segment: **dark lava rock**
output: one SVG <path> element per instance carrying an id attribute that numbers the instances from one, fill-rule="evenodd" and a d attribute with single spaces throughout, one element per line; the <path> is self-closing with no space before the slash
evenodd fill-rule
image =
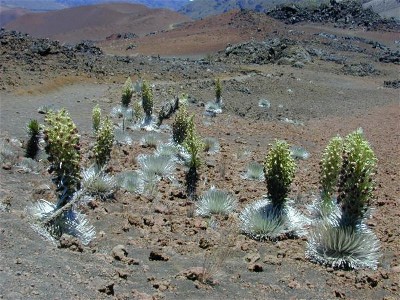
<path id="1" fill-rule="evenodd" d="M 394 88 L 396 89 L 400 88 L 400 80 L 395 80 L 391 81 L 384 81 L 384 87 L 390 88 Z"/>
<path id="2" fill-rule="evenodd" d="M 150 255 L 149 256 L 149 260 L 154 261 L 168 261 L 169 259 L 169 257 L 163 253 L 162 253 L 158 251 L 151 251 Z"/>
<path id="3" fill-rule="evenodd" d="M 373 65 L 366 63 L 361 63 L 359 64 L 347 64 L 343 66 L 342 70 L 344 74 L 349 75 L 365 77 L 364 76 L 378 75 L 380 74 L 379 70 L 375 69 Z"/>
<path id="4" fill-rule="evenodd" d="M 379 61 L 382 62 L 387 63 L 391 63 L 400 64 L 400 51 L 388 51 L 379 56 Z"/>
<path id="5" fill-rule="evenodd" d="M 294 65 L 294 64 L 299 62 L 304 64 L 312 61 L 311 55 L 297 41 L 286 39 L 275 38 L 273 39 L 268 39 L 262 42 L 252 41 L 228 46 L 225 50 L 225 60 L 241 63 L 246 63 L 261 64 L 274 63 Z"/>
<path id="6" fill-rule="evenodd" d="M 369 8 L 363 9 L 361 2 L 352 0 L 348 1 L 331 0 L 329 4 L 323 3 L 316 8 L 310 6 L 310 7 L 299 6 L 295 4 L 284 4 L 273 9 L 267 12 L 268 15 L 276 19 L 282 20 L 289 24 L 294 24 L 300 22 L 331 22 L 341 27 L 346 27 L 363 26 L 370 30 L 374 30 L 378 29 L 385 30 L 397 30 L 400 28 L 400 24 L 393 19 L 383 19 Z"/>
<path id="7" fill-rule="evenodd" d="M 93 42 L 86 40 L 88 41 L 83 41 L 75 45 L 74 50 L 78 52 L 93 55 L 102 55 L 103 53 L 101 49 L 99 47 L 95 46 Z"/>
<path id="8" fill-rule="evenodd" d="M 63 234 L 60 239 L 59 241 L 60 243 L 59 248 L 67 248 L 73 251 L 82 252 L 83 252 L 83 247 L 79 239 L 70 235 L 67 234 Z"/>
<path id="9" fill-rule="evenodd" d="M 104 286 L 100 287 L 98 290 L 99 292 L 104 293 L 107 295 L 114 295 L 114 282 L 109 282 L 111 283 L 108 283 Z"/>
<path id="10" fill-rule="evenodd" d="M 111 34 L 111 35 L 106 37 L 106 40 L 117 40 L 124 39 L 124 40 L 137 38 L 138 36 L 137 34 L 130 32 L 126 33 L 117 33 Z"/>

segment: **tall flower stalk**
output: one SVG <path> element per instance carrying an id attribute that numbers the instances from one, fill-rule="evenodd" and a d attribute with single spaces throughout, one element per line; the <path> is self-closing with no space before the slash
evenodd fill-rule
<path id="1" fill-rule="evenodd" d="M 194 122 L 194 114 L 188 120 L 186 136 L 183 145 L 186 150 L 189 154 L 189 160 L 188 162 L 189 168 L 188 172 L 186 176 L 187 186 L 187 192 L 190 197 L 194 197 L 196 194 L 196 189 L 198 178 L 198 169 L 201 163 L 200 154 L 204 148 L 204 144 L 202 140 L 198 134 L 197 134 Z"/>
<path id="2" fill-rule="evenodd" d="M 368 211 L 374 187 L 374 177 L 376 170 L 377 159 L 369 143 L 364 137 L 363 133 L 360 129 L 348 135 L 343 143 L 342 162 L 338 180 L 332 177 L 329 181 L 327 176 L 321 179 L 325 182 L 325 194 L 330 195 L 334 193 L 333 183 L 337 181 L 338 194 L 337 203 L 340 211 L 335 219 L 323 220 L 316 223 L 309 237 L 307 247 L 306 256 L 312 261 L 339 268 L 377 268 L 379 256 L 379 242 L 375 235 L 364 222 L 368 215 Z M 338 161 L 337 154 L 335 159 L 332 161 Z"/>
<path id="3" fill-rule="evenodd" d="M 291 207 L 292 200 L 288 198 L 290 190 L 290 186 L 293 180 L 296 166 L 294 160 L 291 155 L 289 145 L 284 141 L 276 141 L 265 158 L 264 166 L 264 170 L 268 191 L 267 198 L 261 199 L 245 207 L 240 215 L 242 231 L 246 234 L 255 239 L 262 240 L 268 239 L 273 240 L 285 237 L 304 235 L 304 226 L 307 221 L 304 216 Z"/>

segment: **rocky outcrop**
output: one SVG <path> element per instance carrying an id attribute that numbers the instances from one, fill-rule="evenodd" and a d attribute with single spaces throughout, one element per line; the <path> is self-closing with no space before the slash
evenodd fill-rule
<path id="1" fill-rule="evenodd" d="M 303 46 L 294 40 L 274 38 L 276 39 L 269 39 L 259 42 L 254 41 L 233 45 L 229 45 L 225 50 L 225 59 L 232 62 L 243 63 L 264 64 L 271 63 L 275 63 L 288 65 L 299 66 L 312 62 L 311 56 Z"/>
<path id="2" fill-rule="evenodd" d="M 332 22 L 341 27 L 363 26 L 370 30 L 374 30 L 378 29 L 385 30 L 391 29 L 396 30 L 400 30 L 400 24 L 394 20 L 386 19 L 381 18 L 378 14 L 368 8 L 364 9 L 359 1 L 355 1 L 351 0 L 347 1 L 331 0 L 329 4 L 322 4 L 316 8 L 300 6 L 295 4 L 285 4 L 277 7 L 267 12 L 268 15 L 272 17 L 283 21 L 289 24 L 294 24 L 300 22 Z"/>

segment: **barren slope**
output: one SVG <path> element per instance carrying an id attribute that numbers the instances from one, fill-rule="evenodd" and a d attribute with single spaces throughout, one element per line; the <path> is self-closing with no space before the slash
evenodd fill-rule
<path id="1" fill-rule="evenodd" d="M 27 14 L 8 24 L 5 28 L 28 33 L 36 37 L 46 37 L 67 42 L 77 42 L 81 40 L 101 40 L 114 33 L 120 33 L 131 32 L 140 35 L 169 28 L 175 24 L 181 23 L 189 20 L 189 18 L 174 12 L 162 9 L 150 9 L 142 5 L 128 4 L 121 4 L 119 3 L 78 7 L 43 13 Z"/>
<path id="2" fill-rule="evenodd" d="M 228 43 L 236 43 L 253 39 L 260 39 L 273 32 L 282 28 L 280 22 L 261 14 L 248 12 L 244 13 L 236 10 L 216 16 L 211 16 L 204 19 L 185 23 L 169 31 L 162 32 L 132 40 L 104 41 L 98 44 L 107 52 L 115 54 L 126 55 L 134 55 L 138 54 L 170 56 L 183 55 L 188 56 L 209 54 L 224 49 Z"/>

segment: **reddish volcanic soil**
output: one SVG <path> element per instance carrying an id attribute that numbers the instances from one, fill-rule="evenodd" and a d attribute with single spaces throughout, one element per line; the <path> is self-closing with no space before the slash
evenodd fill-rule
<path id="1" fill-rule="evenodd" d="M 169 10 L 159 9 L 150 9 L 143 5 L 125 4 L 119 3 L 117 4 L 109 4 L 86 6 L 72 8 L 43 13 L 34 13 L 25 15 L 17 20 L 7 24 L 6 28 L 10 30 L 15 30 L 31 34 L 31 36 L 49 38 L 70 43 L 78 42 L 82 40 L 102 40 L 115 33 L 134 33 L 138 35 L 143 35 L 155 31 L 168 29 L 173 25 L 191 20 L 190 18 Z"/>
<path id="2" fill-rule="evenodd" d="M 9 58 L 2 61 L 0 126 L 2 139 L 10 144 L 17 157 L 2 164 L 0 186 L 0 299 L 269 299 L 400 299 L 400 230 L 398 224 L 400 213 L 400 121 L 399 90 L 383 83 L 398 79 L 398 64 L 378 62 L 375 48 L 366 43 L 356 43 L 365 50 L 360 52 L 331 49 L 338 55 L 345 55 L 350 63 L 369 63 L 381 73 L 370 73 L 363 77 L 345 74 L 342 64 L 315 58 L 301 68 L 270 63 L 265 65 L 230 63 L 223 54 L 212 52 L 225 49 L 226 43 L 282 36 L 301 41 L 311 40 L 318 47 L 336 47 L 313 34 L 324 31 L 341 36 L 359 36 L 394 41 L 394 33 L 347 31 L 329 26 L 305 24 L 296 26 L 288 26 L 271 19 L 260 21 L 254 16 L 238 15 L 234 12 L 211 19 L 181 26 L 163 34 L 157 34 L 139 39 L 130 59 L 115 65 L 114 73 L 92 73 L 84 69 L 69 69 L 68 63 L 62 68 L 48 58 L 34 71 L 18 64 L 8 52 Z M 131 75 L 135 81 L 140 75 L 154 85 L 155 113 L 159 111 L 162 103 L 182 93 L 189 94 L 189 112 L 194 113 L 197 130 L 202 137 L 215 137 L 221 145 L 220 152 L 213 154 L 203 153 L 198 190 L 199 195 L 213 186 L 229 191 L 238 201 L 238 208 L 228 217 L 203 218 L 192 214 L 196 203 L 187 197 L 185 187 L 185 166 L 176 164 L 172 180 L 162 180 L 150 194 L 139 194 L 117 190 L 112 198 L 105 201 L 95 197 L 90 204 L 79 208 L 96 228 L 96 237 L 87 247 L 68 236 L 55 245 L 41 238 L 32 228 L 26 208 L 40 198 L 55 202 L 54 189 L 46 160 L 41 160 L 37 173 L 24 173 L 16 166 L 22 158 L 26 141 L 25 124 L 34 117 L 43 123 L 43 115 L 37 113 L 38 107 L 51 104 L 56 109 L 65 107 L 78 127 L 82 145 L 82 168 L 91 165 L 94 139 L 91 129 L 91 109 L 98 103 L 106 116 L 120 101 L 124 78 L 121 74 Z M 373 213 L 367 223 L 380 240 L 381 256 L 377 270 L 338 270 L 312 263 L 305 258 L 307 238 L 257 242 L 240 233 L 238 215 L 243 208 L 267 193 L 266 184 L 240 178 L 251 161 L 263 162 L 271 144 L 277 139 L 285 140 L 292 145 L 304 147 L 311 154 L 307 160 L 296 160 L 297 168 L 290 195 L 295 207 L 304 213 L 318 191 L 320 156 L 329 139 L 337 135 L 345 136 L 361 126 L 378 159 L 376 187 L 372 201 Z M 125 171 L 139 169 L 138 155 L 153 153 L 154 149 L 142 146 L 139 141 L 148 132 L 128 129 L 133 145 L 114 145 L 108 170 L 111 176 Z M 213 118 L 204 116 L 204 103 L 214 99 L 214 78 L 222 78 L 224 111 Z M 126 46 L 113 41 L 103 45 L 107 53 L 123 53 Z M 180 59 L 180 55 L 193 57 L 212 53 L 210 60 Z M 158 140 L 164 142 L 171 138 L 169 129 L 158 132 Z M 268 99 L 272 105 L 269 109 L 257 106 L 260 99 Z M 169 59 L 145 56 L 146 53 L 178 57 Z M 106 58 L 99 58 L 98 64 L 106 62 Z M 115 126 L 122 120 L 113 118 Z M 173 117 L 164 123 L 172 125 Z"/>

